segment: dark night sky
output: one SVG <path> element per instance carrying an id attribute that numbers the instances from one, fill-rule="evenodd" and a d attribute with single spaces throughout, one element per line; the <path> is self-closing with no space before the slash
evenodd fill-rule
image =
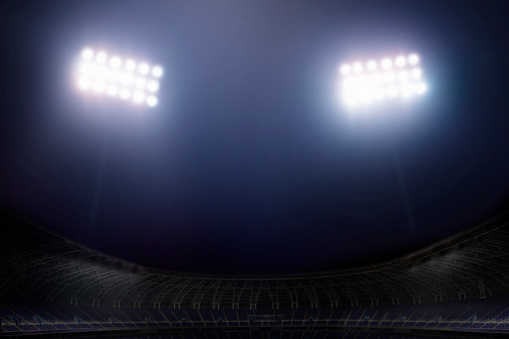
<path id="1" fill-rule="evenodd" d="M 322 2 L 272 1 L 3 1 L 0 7 L 0 202 L 53 230 L 109 254 L 154 267 L 183 271 L 222 273 L 285 273 L 324 270 L 380 261 L 403 254 L 470 227 L 508 205 L 509 184 L 509 101 L 508 12 L 505 1 L 344 1 Z M 397 104 L 353 117 L 346 113 L 333 92 L 340 62 L 366 56 L 395 55 L 401 51 L 420 52 L 430 89 L 426 96 L 410 104 Z M 120 53 L 137 53 L 166 67 L 158 108 L 142 111 L 114 101 L 87 100 L 71 85 L 70 68 L 84 46 L 102 46 Z"/>

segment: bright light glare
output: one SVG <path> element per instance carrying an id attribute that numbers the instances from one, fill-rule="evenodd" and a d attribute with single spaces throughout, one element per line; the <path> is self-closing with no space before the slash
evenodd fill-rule
<path id="1" fill-rule="evenodd" d="M 112 70 L 113 71 L 108 72 L 108 80 L 111 82 L 115 83 L 119 81 L 121 77 L 122 74 L 120 72 Z"/>
<path id="2" fill-rule="evenodd" d="M 373 95 L 372 91 L 368 89 L 365 89 L 360 92 L 361 99 L 365 102 L 368 102 L 372 100 L 373 96 Z"/>
<path id="3" fill-rule="evenodd" d="M 145 99 L 145 94 L 142 92 L 138 92 L 140 91 L 136 92 L 135 92 L 133 96 L 133 101 L 136 103 L 142 103 Z"/>
<path id="4" fill-rule="evenodd" d="M 87 63 L 86 64 L 82 64 L 80 68 L 80 72 L 85 76 L 93 76 L 94 70 L 94 66 L 91 65 Z"/>
<path id="5" fill-rule="evenodd" d="M 398 96 L 399 92 L 398 88 L 394 86 L 392 87 L 390 87 L 387 92 L 389 97 L 393 98 Z"/>
<path id="6" fill-rule="evenodd" d="M 344 88 L 349 89 L 353 88 L 355 85 L 355 81 L 356 83 L 355 79 L 351 78 L 348 78 L 344 80 L 343 83 L 342 82 Z"/>
<path id="7" fill-rule="evenodd" d="M 101 66 L 98 66 L 93 68 L 93 76 L 98 79 L 103 79 L 107 77 L 108 76 L 108 72 L 106 68 Z"/>
<path id="8" fill-rule="evenodd" d="M 392 61 L 388 58 L 386 58 L 382 60 L 381 63 L 382 68 L 387 69 L 391 68 L 392 66 Z"/>
<path id="9" fill-rule="evenodd" d="M 118 89 L 115 85 L 111 85 L 106 89 L 106 93 L 110 96 L 114 96 L 117 95 L 118 91 Z"/>
<path id="10" fill-rule="evenodd" d="M 366 66 L 368 70 L 372 71 L 377 69 L 377 64 L 375 60 L 371 60 L 367 62 Z"/>
<path id="11" fill-rule="evenodd" d="M 381 82 L 382 78 L 380 74 L 376 73 L 372 75 L 370 79 L 371 81 L 371 85 L 374 86 L 378 86 Z"/>
<path id="12" fill-rule="evenodd" d="M 143 64 L 140 64 L 138 69 L 140 74 L 145 75 L 147 75 L 149 73 L 149 69 L 150 69 L 149 65 L 145 63 L 141 63 Z"/>
<path id="13" fill-rule="evenodd" d="M 126 100 L 130 98 L 131 94 L 130 90 L 124 88 L 124 89 L 121 90 L 119 96 L 120 94 L 120 98 Z"/>
<path id="14" fill-rule="evenodd" d="M 406 64 L 406 60 L 404 56 L 398 56 L 395 60 L 395 62 L 396 66 L 400 67 L 404 67 Z"/>
<path id="15" fill-rule="evenodd" d="M 396 77 L 394 73 L 393 72 L 389 72 L 385 74 L 384 79 L 385 83 L 389 84 L 393 83 L 396 79 Z"/>
<path id="16" fill-rule="evenodd" d="M 125 64 L 125 67 L 127 71 L 134 71 L 136 68 L 136 63 L 132 60 L 127 60 Z"/>
<path id="17" fill-rule="evenodd" d="M 158 103 L 158 99 L 154 96 L 149 96 L 147 99 L 147 105 L 151 107 L 155 107 Z"/>
<path id="18" fill-rule="evenodd" d="M 427 87 L 426 84 L 422 83 L 419 83 L 415 85 L 415 90 L 418 94 L 422 94 L 426 92 L 427 91 Z"/>
<path id="19" fill-rule="evenodd" d="M 351 70 L 351 66 L 347 64 L 343 64 L 345 65 L 340 66 L 340 70 L 341 74 L 348 75 L 346 74 L 350 74 Z"/>
<path id="20" fill-rule="evenodd" d="M 91 87 L 91 83 L 90 79 L 86 78 L 80 78 L 78 81 L 78 85 L 81 89 L 86 90 L 90 88 Z"/>
<path id="21" fill-rule="evenodd" d="M 159 80 L 164 74 L 163 66 L 157 65 L 150 67 L 149 63 L 145 62 L 140 63 L 130 58 L 124 58 L 111 52 L 111 58 L 103 49 L 96 52 L 91 48 L 87 47 L 80 51 L 77 63 L 74 68 L 75 78 L 75 86 L 82 91 L 91 90 L 91 93 L 101 94 L 105 93 L 108 97 L 122 99 L 137 104 L 145 104 L 151 107 L 156 106 L 159 102 L 156 94 L 159 90 L 160 86 Z M 150 95 L 145 94 L 146 91 L 150 92 Z"/>
<path id="22" fill-rule="evenodd" d="M 128 86 L 132 85 L 134 81 L 134 77 L 130 74 L 124 74 L 121 79 L 121 83 L 126 86 Z"/>
<path id="23" fill-rule="evenodd" d="M 142 89 L 145 87 L 146 83 L 146 79 L 142 78 L 139 78 L 137 79 L 135 84 L 137 88 Z"/>
<path id="24" fill-rule="evenodd" d="M 401 92 L 403 96 L 410 96 L 414 94 L 415 93 L 414 88 L 415 87 L 409 84 L 403 84 L 401 87 Z"/>
<path id="25" fill-rule="evenodd" d="M 422 76 L 422 70 L 418 68 L 417 69 L 413 69 L 411 72 L 411 74 L 412 78 L 416 79 L 420 79 Z"/>
<path id="26" fill-rule="evenodd" d="M 122 62 L 122 60 L 117 56 L 115 56 L 110 59 L 110 63 L 112 67 L 117 68 L 121 66 Z"/>
<path id="27" fill-rule="evenodd" d="M 157 78 L 160 78 L 163 74 L 163 70 L 161 66 L 154 66 L 152 69 L 152 75 Z"/>
<path id="28" fill-rule="evenodd" d="M 339 88 L 344 104 L 351 106 L 368 105 L 372 103 L 380 102 L 386 100 L 390 100 L 410 98 L 427 93 L 427 84 L 422 80 L 424 71 L 419 67 L 414 66 L 420 62 L 418 55 L 414 53 L 407 56 L 401 55 L 391 58 L 387 57 L 382 59 L 379 63 L 373 59 L 363 63 L 357 60 L 352 63 L 345 63 L 340 66 L 341 87 Z M 150 90 L 150 85 L 147 85 L 147 89 Z"/>
<path id="29" fill-rule="evenodd" d="M 357 85 L 360 86 L 364 88 L 368 88 L 369 84 L 369 78 L 366 76 L 359 76 L 361 77 L 357 78 Z"/>
<path id="30" fill-rule="evenodd" d="M 94 54 L 92 50 L 88 48 L 87 48 L 83 50 L 81 55 L 83 59 L 89 61 L 87 60 L 92 60 Z"/>
<path id="31" fill-rule="evenodd" d="M 398 79 L 403 82 L 406 82 L 408 80 L 409 76 L 407 71 L 400 71 L 398 75 Z"/>
<path id="32" fill-rule="evenodd" d="M 419 63 L 419 59 L 420 60 L 418 55 L 414 53 L 408 56 L 408 61 L 410 65 L 415 65 Z"/>
<path id="33" fill-rule="evenodd" d="M 103 93 L 105 89 L 105 83 L 101 81 L 97 81 L 99 82 L 94 83 L 93 88 L 94 92 L 99 93 Z"/>
<path id="34" fill-rule="evenodd" d="M 105 52 L 101 51 L 97 53 L 96 59 L 98 63 L 102 63 L 106 62 L 107 58 L 107 54 Z"/>
<path id="35" fill-rule="evenodd" d="M 150 81 L 149 81 L 147 85 L 147 89 L 151 92 L 157 92 L 159 88 L 159 83 L 156 81 L 152 80 Z"/>
<path id="36" fill-rule="evenodd" d="M 386 92 L 383 88 L 379 88 L 374 91 L 374 97 L 379 100 L 380 100 L 384 98 L 386 94 Z"/>
<path id="37" fill-rule="evenodd" d="M 349 106 L 355 106 L 358 102 L 357 98 L 353 96 L 348 95 L 344 97 L 344 102 Z"/>

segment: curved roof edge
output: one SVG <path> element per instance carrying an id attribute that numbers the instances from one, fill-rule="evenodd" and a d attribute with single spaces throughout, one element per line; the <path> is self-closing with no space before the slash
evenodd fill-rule
<path id="1" fill-rule="evenodd" d="M 396 266 L 410 266 L 437 255 L 459 247 L 466 243 L 507 225 L 509 221 L 509 208 L 490 218 L 467 229 L 423 248 L 397 258 L 374 264 L 358 266 L 359 267 L 332 270 L 302 273 L 272 274 L 211 274 L 166 270 L 153 268 L 110 255 L 86 245 L 70 239 L 26 217 L 20 213 L 4 205 L 0 205 L 0 209 L 3 213 L 43 232 L 63 244 L 74 247 L 87 254 L 104 258 L 107 263 L 117 263 L 124 267 L 134 268 L 139 271 L 144 271 L 152 274 L 186 278 L 216 280 L 234 280 L 238 281 L 247 280 L 274 280 L 322 278 L 355 275 L 384 270 Z"/>

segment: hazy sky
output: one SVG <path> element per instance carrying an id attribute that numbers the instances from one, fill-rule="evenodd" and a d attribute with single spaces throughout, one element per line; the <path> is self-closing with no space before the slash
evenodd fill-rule
<path id="1" fill-rule="evenodd" d="M 317 271 L 382 260 L 411 251 L 476 224 L 506 205 L 509 189 L 509 65 L 507 35 L 509 28 L 504 1 L 334 1 L 328 2 L 262 1 L 2 1 L 0 5 L 0 202 L 45 226 L 101 251 L 146 265 L 180 271 L 231 273 L 275 273 Z M 337 98 L 338 65 L 343 61 L 395 55 L 409 52 L 420 53 L 429 91 L 423 98 L 407 103 L 398 103 L 357 115 L 347 112 Z M 125 55 L 141 56 L 166 67 L 157 108 L 149 110 L 135 109 L 125 103 L 86 96 L 77 90 L 71 77 L 73 64 L 84 46 L 99 47 Z"/>

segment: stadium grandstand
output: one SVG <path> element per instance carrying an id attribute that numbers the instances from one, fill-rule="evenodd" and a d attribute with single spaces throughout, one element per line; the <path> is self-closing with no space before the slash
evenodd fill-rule
<path id="1" fill-rule="evenodd" d="M 1 308 L 2 336 L 35 335 L 39 337 L 73 336 L 88 337 L 106 336 L 148 338 L 335 338 L 468 337 L 503 337 L 509 335 L 509 210 L 468 230 L 416 252 L 392 261 L 357 268 L 305 274 L 279 275 L 219 275 L 189 274 L 151 269 L 103 254 L 62 237 L 15 214 L 5 212 L 2 227 L 1 297 L 3 302 Z"/>

